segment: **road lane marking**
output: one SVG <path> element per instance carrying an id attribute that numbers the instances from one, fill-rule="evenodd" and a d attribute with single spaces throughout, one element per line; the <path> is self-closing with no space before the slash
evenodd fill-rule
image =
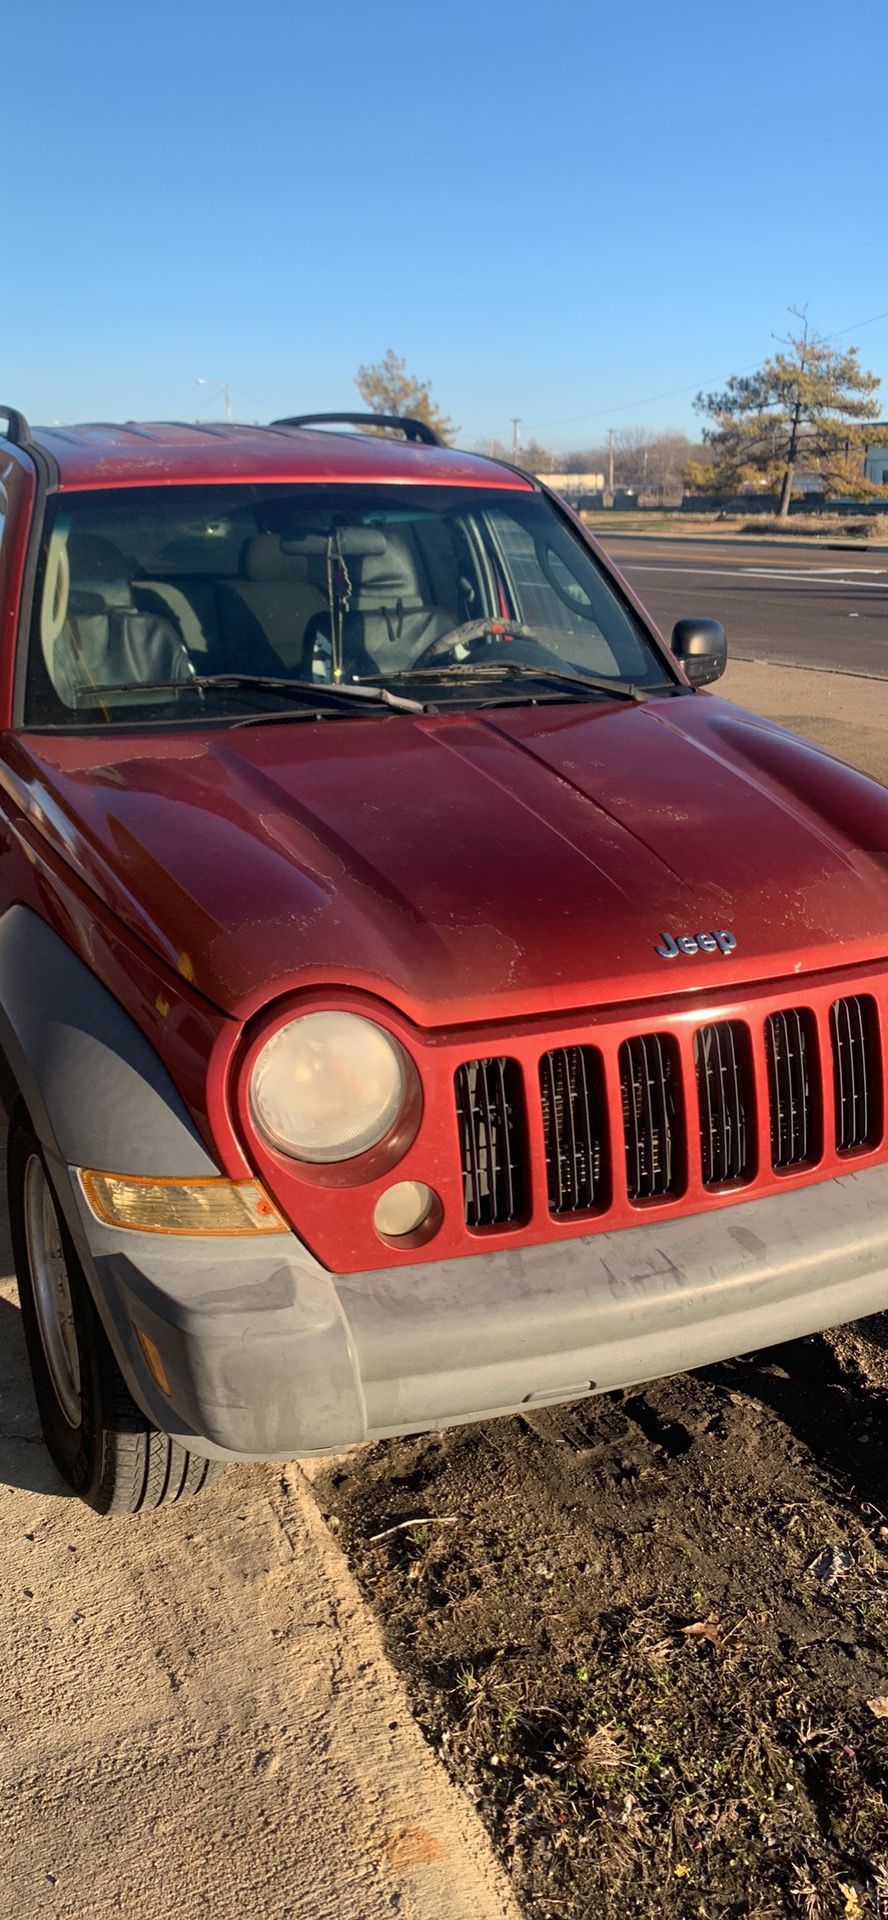
<path id="1" fill-rule="evenodd" d="M 823 585 L 824 573 L 796 572 L 785 569 L 769 569 L 749 568 L 729 570 L 703 567 L 684 567 L 671 564 L 623 563 L 620 569 L 623 573 L 647 572 L 691 575 L 697 577 L 703 577 L 743 579 L 758 578 L 806 584 Z M 876 581 L 869 579 L 862 583 L 851 577 L 837 577 L 831 573 L 827 577 L 827 583 L 830 587 L 863 585 L 870 589 L 874 588 L 879 591 L 888 591 L 888 581 Z"/>
<path id="2" fill-rule="evenodd" d="M 769 570 L 843 574 L 849 569 L 854 574 L 888 573 L 888 565 L 857 565 L 847 561 L 841 564 L 829 563 L 822 564 L 815 558 L 805 563 L 798 558 L 779 563 L 774 558 L 769 564 Z M 719 559 L 718 543 L 714 542 L 698 553 L 698 562 L 704 566 L 717 563 Z M 743 554 L 734 554 L 734 566 L 740 568 L 755 567 L 756 557 L 754 550 L 747 549 Z M 680 553 L 656 555 L 657 541 L 650 541 L 655 548 L 655 556 L 647 556 L 677 567 L 681 564 Z M 675 541 L 667 543 L 674 548 L 684 547 L 686 559 L 693 558 L 694 542 Z M 618 540 L 629 536 L 613 535 L 600 543 L 609 548 Z M 629 552 L 644 550 L 640 548 L 628 548 Z M 759 565 L 764 567 L 765 563 L 759 559 Z M 730 556 L 723 556 L 726 564 Z"/>

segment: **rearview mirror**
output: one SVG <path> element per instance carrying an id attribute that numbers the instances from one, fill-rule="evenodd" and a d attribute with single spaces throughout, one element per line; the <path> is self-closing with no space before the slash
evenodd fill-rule
<path id="1" fill-rule="evenodd" d="M 719 621 L 705 618 L 687 618 L 677 622 L 673 629 L 671 645 L 673 653 L 682 666 L 692 686 L 702 687 L 722 677 L 727 664 L 727 641 L 725 629 Z"/>

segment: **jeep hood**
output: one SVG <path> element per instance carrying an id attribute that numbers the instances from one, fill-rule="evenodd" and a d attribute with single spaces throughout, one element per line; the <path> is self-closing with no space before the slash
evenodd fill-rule
<path id="1" fill-rule="evenodd" d="M 735 984 L 883 957 L 888 951 L 888 792 L 794 737 L 716 698 L 700 695 L 636 705 L 551 705 L 415 718 L 397 714 L 136 736 L 27 737 L 15 749 L 19 804 L 112 912 L 215 1005 L 245 1015 L 281 992 L 307 984 L 364 986 L 430 1026 L 627 1000 L 691 988 L 710 994 Z M 656 950 L 663 937 L 730 929 L 737 948 L 662 959 Z"/>

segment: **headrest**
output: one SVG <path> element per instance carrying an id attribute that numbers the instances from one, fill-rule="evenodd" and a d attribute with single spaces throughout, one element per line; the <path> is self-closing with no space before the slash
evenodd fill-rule
<path id="1" fill-rule="evenodd" d="M 242 570 L 244 578 L 255 583 L 269 583 L 305 580 L 307 573 L 307 559 L 304 551 L 294 552 L 284 551 L 280 540 L 276 535 L 269 533 L 257 536 L 246 544 L 242 558 Z"/>
<path id="2" fill-rule="evenodd" d="M 411 600 L 420 598 L 419 582 L 412 555 L 406 544 L 396 536 L 390 536 L 384 543 L 381 551 L 377 550 L 361 560 L 358 572 L 357 593 L 359 597 L 370 596 L 381 604 L 391 604 L 398 600 Z"/>
<path id="3" fill-rule="evenodd" d="M 148 556 L 141 571 L 148 575 L 191 574 L 218 578 L 220 574 L 234 574 L 237 569 L 241 540 L 208 535 L 204 532 L 191 532 L 173 539 Z"/>
<path id="4" fill-rule="evenodd" d="M 377 529 L 347 525 L 336 528 L 336 549 L 347 559 L 384 554 L 387 544 L 385 536 Z M 283 536 L 279 544 L 285 555 L 326 555 L 330 545 L 330 532 L 318 530 Z"/>
<path id="5" fill-rule="evenodd" d="M 133 603 L 129 564 L 121 551 L 110 541 L 101 536 L 74 533 L 68 539 L 67 552 L 71 575 L 72 610 L 75 596 L 91 599 L 95 597 L 99 603 L 98 611 L 114 605 L 130 607 Z"/>
<path id="6" fill-rule="evenodd" d="M 118 602 L 101 592 L 93 590 L 80 590 L 71 588 L 68 598 L 68 612 L 75 618 L 97 617 L 107 615 L 110 606 L 117 604 L 129 606 L 129 602 Z"/>

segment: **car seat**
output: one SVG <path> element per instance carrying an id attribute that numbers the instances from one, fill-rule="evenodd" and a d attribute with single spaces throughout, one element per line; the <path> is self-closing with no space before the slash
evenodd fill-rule
<path id="1" fill-rule="evenodd" d="M 418 567 L 406 536 L 388 531 L 385 536 L 377 536 L 372 550 L 348 559 L 351 591 L 343 620 L 343 664 L 347 678 L 388 671 L 396 673 L 412 665 L 434 640 L 453 628 L 453 617 L 439 608 L 429 606 L 422 591 Z M 324 613 L 308 624 L 302 670 L 308 677 L 329 654 L 329 617 Z"/>
<path id="2" fill-rule="evenodd" d="M 101 536 L 72 534 L 66 543 L 70 581 L 65 618 L 53 638 L 52 653 L 47 665 L 55 691 L 68 708 L 82 705 L 90 689 L 122 683 L 145 684 L 193 677 L 194 670 L 187 648 L 169 620 L 141 610 L 135 602 L 128 563 L 114 543 Z"/>
<path id="3" fill-rule="evenodd" d="M 219 626 L 231 665 L 241 671 L 296 674 L 300 671 L 307 624 L 327 607 L 322 558 L 302 551 L 289 552 L 275 533 L 262 533 L 246 543 L 241 560 L 241 579 L 220 581 L 216 589 Z"/>

